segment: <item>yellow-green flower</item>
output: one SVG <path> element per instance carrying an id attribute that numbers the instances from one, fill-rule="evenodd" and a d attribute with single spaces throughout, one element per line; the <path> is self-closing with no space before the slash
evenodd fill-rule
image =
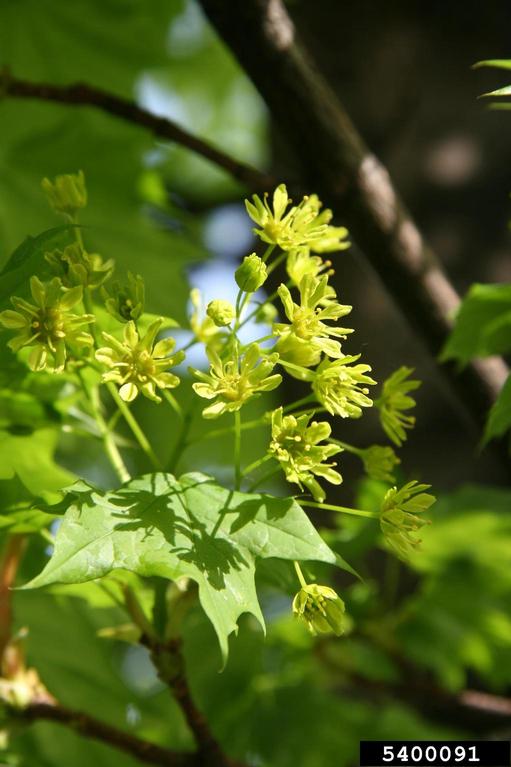
<path id="1" fill-rule="evenodd" d="M 145 286 L 143 278 L 139 275 L 134 275 L 128 271 L 128 283 L 123 285 L 116 281 L 112 283 L 108 291 L 103 290 L 102 294 L 105 300 L 105 306 L 108 312 L 122 323 L 127 322 L 131 320 L 135 321 L 140 318 L 144 311 L 145 299 Z"/>
<path id="2" fill-rule="evenodd" d="M 306 414 L 296 417 L 292 415 L 284 415 L 282 407 L 272 412 L 272 439 L 268 450 L 279 462 L 288 481 L 297 485 L 302 489 L 307 488 L 318 502 L 322 502 L 325 497 L 325 493 L 315 477 L 318 476 L 337 486 L 342 482 L 342 477 L 334 468 L 336 463 L 327 463 L 328 459 L 342 451 L 341 447 L 331 444 L 319 445 L 331 435 L 331 426 L 326 422 L 310 422 L 311 414 Z"/>
<path id="3" fill-rule="evenodd" d="M 193 307 L 193 311 L 190 317 L 190 327 L 196 339 L 207 346 L 213 339 L 218 334 L 219 330 L 212 319 L 203 312 L 202 296 L 199 288 L 195 288 L 190 291 L 190 299 Z"/>
<path id="4" fill-rule="evenodd" d="M 431 486 L 426 484 L 420 484 L 415 481 L 411 481 L 398 490 L 396 487 L 390 489 L 386 494 L 382 503 L 380 513 L 380 524 L 385 540 L 392 550 L 402 559 L 406 559 L 411 552 L 419 546 L 421 540 L 416 537 L 416 532 L 427 522 L 417 515 L 427 510 L 436 500 L 434 496 L 425 492 Z"/>
<path id="5" fill-rule="evenodd" d="M 211 365 L 209 374 L 191 368 L 191 372 L 200 380 L 192 385 L 194 390 L 200 397 L 214 401 L 204 409 L 202 414 L 206 418 L 215 418 L 227 412 L 234 412 L 238 410 L 250 399 L 262 392 L 273 390 L 281 383 L 282 377 L 278 374 L 270 375 L 278 359 L 278 354 L 272 354 L 261 357 L 261 352 L 257 343 L 253 343 L 248 348 L 240 362 L 232 359 L 223 362 L 214 349 L 208 348 L 208 354 Z"/>
<path id="6" fill-rule="evenodd" d="M 278 313 L 276 308 L 271 302 L 266 302 L 261 304 L 257 310 L 254 317 L 254 321 L 259 324 L 272 325 Z"/>
<path id="7" fill-rule="evenodd" d="M 346 242 L 347 230 L 342 227 L 328 226 L 333 214 L 329 209 L 321 210 L 322 204 L 316 194 L 306 197 L 296 206 L 292 206 L 285 184 L 281 184 L 274 190 L 271 207 L 268 201 L 268 193 L 262 199 L 254 194 L 253 202 L 245 201 L 247 211 L 252 220 L 260 227 L 253 230 L 265 243 L 279 246 L 285 251 L 305 245 L 318 252 L 341 250 L 349 246 Z"/>
<path id="8" fill-rule="evenodd" d="M 342 357 L 340 342 L 330 337 L 345 339 L 352 330 L 334 325 L 328 325 L 327 322 L 335 322 L 340 318 L 350 313 L 352 307 L 337 303 L 335 292 L 328 282 L 328 275 L 317 278 L 312 275 L 306 275 L 299 286 L 300 304 L 295 303 L 288 288 L 283 284 L 277 290 L 290 324 L 278 323 L 274 324 L 274 332 L 280 337 L 276 347 L 283 360 L 307 367 L 318 363 L 321 352 L 336 359 Z"/>
<path id="9" fill-rule="evenodd" d="M 67 287 L 79 285 L 92 289 L 97 288 L 111 277 L 114 267 L 114 262 L 111 258 L 104 262 L 100 254 L 90 254 L 84 251 L 80 244 L 75 243 L 66 247 L 63 251 L 55 250 L 44 255 L 46 260 Z"/>
<path id="10" fill-rule="evenodd" d="M 51 206 L 57 212 L 63 214 L 73 219 L 78 211 L 86 206 L 87 202 L 87 192 L 85 184 L 84 172 L 80 171 L 76 174 L 70 174 L 60 175 L 55 178 L 53 182 L 46 178 L 44 178 L 41 184 Z"/>
<path id="11" fill-rule="evenodd" d="M 390 482 L 394 482 L 394 467 L 400 464 L 400 460 L 392 448 L 387 446 L 373 445 L 369 447 L 361 450 L 357 453 L 363 462 L 366 473 L 372 479 Z"/>
<path id="12" fill-rule="evenodd" d="M 372 406 L 373 402 L 368 396 L 369 391 L 368 386 L 377 383 L 366 374 L 371 371 L 371 366 L 364 364 L 353 364 L 359 359 L 360 355 L 355 356 L 344 356 L 333 361 L 326 359 L 320 364 L 315 373 L 312 384 L 313 390 L 318 400 L 331 414 L 340 416 L 344 418 L 359 418 L 362 414 L 362 408 Z"/>
<path id="13" fill-rule="evenodd" d="M 222 299 L 215 299 L 208 304 L 206 312 L 209 318 L 211 318 L 217 327 L 226 327 L 235 319 L 235 312 L 234 308 L 230 302 Z"/>
<path id="14" fill-rule="evenodd" d="M 74 346 L 78 348 L 91 345 L 93 341 L 92 336 L 83 330 L 83 326 L 94 322 L 94 316 L 90 314 L 73 315 L 70 310 L 82 301 L 82 286 L 77 286 L 68 290 L 64 289 L 59 279 L 55 278 L 44 284 L 34 275 L 30 280 L 30 288 L 34 303 L 18 297 L 10 298 L 15 310 L 6 310 L 0 313 L 0 323 L 6 328 L 18 331 L 17 335 L 8 342 L 8 346 L 15 352 L 25 347 L 33 347 L 27 362 L 33 371 L 44 370 L 49 364 L 58 373 L 64 369 L 70 347 Z"/>
<path id="15" fill-rule="evenodd" d="M 311 255 L 309 248 L 304 246 L 289 251 L 286 260 L 286 270 L 288 275 L 295 285 L 299 286 L 303 278 L 307 275 L 311 275 L 315 277 L 328 270 L 327 274 L 330 275 L 333 273 L 331 261 L 324 261 L 319 255 Z"/>
<path id="16" fill-rule="evenodd" d="M 345 632 L 345 605 L 343 601 L 332 588 L 315 584 L 309 584 L 302 587 L 293 599 L 293 611 L 296 617 L 304 622 L 313 635 L 332 633 L 339 636 Z"/>
<path id="17" fill-rule="evenodd" d="M 166 338 L 154 343 L 163 322 L 163 318 L 159 318 L 150 325 L 145 335 L 140 339 L 134 322 L 130 321 L 125 325 L 122 342 L 106 332 L 102 334 L 109 345 L 96 350 L 96 360 L 112 369 L 101 376 L 104 382 L 112 381 L 120 385 L 119 393 L 122 399 L 129 402 L 135 399 L 139 393 L 156 402 L 162 402 L 156 390 L 174 388 L 180 383 L 180 379 L 174 374 L 167 372 L 169 368 L 179 364 L 186 357 L 182 351 L 172 354 L 176 341 L 172 338 Z"/>
<path id="18" fill-rule="evenodd" d="M 413 428 L 416 419 L 404 412 L 414 407 L 416 402 L 408 393 L 420 387 L 421 382 L 417 380 L 409 380 L 409 376 L 414 372 L 412 368 L 402 367 L 397 370 L 384 382 L 381 395 L 374 403 L 379 410 L 381 425 L 387 435 L 396 445 L 401 446 L 407 437 L 406 430 Z"/>

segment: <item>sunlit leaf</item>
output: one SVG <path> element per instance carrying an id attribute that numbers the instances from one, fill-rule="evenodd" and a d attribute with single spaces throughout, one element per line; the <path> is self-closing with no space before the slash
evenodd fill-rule
<path id="1" fill-rule="evenodd" d="M 251 613 L 265 626 L 254 585 L 256 557 L 323 561 L 336 564 L 336 556 L 322 540 L 301 508 L 293 499 L 235 492 L 223 488 L 204 475 L 191 472 L 178 481 L 170 474 L 155 474 L 132 480 L 117 491 L 104 494 L 82 484 L 69 494 L 69 506 L 58 534 L 54 554 L 45 568 L 28 586 L 34 588 L 57 582 L 74 583 L 98 578 L 118 568 L 130 570 L 144 576 L 158 575 L 173 580 L 187 575 L 198 583 L 201 604 L 215 627 L 225 659 L 227 652 L 229 635 L 236 630 L 239 616 L 246 612 Z"/>

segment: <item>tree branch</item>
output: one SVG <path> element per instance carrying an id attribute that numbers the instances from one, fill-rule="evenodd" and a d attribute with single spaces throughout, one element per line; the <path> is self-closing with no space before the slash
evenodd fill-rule
<path id="1" fill-rule="evenodd" d="M 10 642 L 12 634 L 12 592 L 11 588 L 14 584 L 19 563 L 25 546 L 26 536 L 19 534 L 8 536 L 0 563 L 0 666 L 4 663 L 6 650 Z"/>
<path id="2" fill-rule="evenodd" d="M 509 727 L 511 720 L 511 699 L 484 692 L 473 690 L 466 690 L 456 693 L 444 690 L 435 680 L 432 675 L 387 646 L 376 643 L 380 648 L 385 650 L 398 668 L 402 678 L 395 681 L 384 681 L 371 679 L 342 666 L 330 652 L 331 642 L 326 639 L 315 643 L 315 656 L 333 674 L 334 684 L 343 687 L 347 684 L 354 689 L 355 694 L 361 690 L 375 697 L 392 697 L 405 702 L 431 721 L 481 734 L 487 733 L 503 727 Z"/>
<path id="3" fill-rule="evenodd" d="M 261 172 L 247 164 L 238 161 L 219 149 L 191 134 L 171 120 L 155 115 L 139 106 L 135 103 L 98 88 L 92 87 L 84 83 L 77 83 L 65 86 L 25 81 L 12 76 L 8 70 L 3 68 L 0 78 L 0 94 L 6 97 L 21 99 L 32 99 L 78 106 L 92 106 L 130 123 L 143 127 L 159 138 L 180 144 L 225 170 L 234 178 L 250 189 L 265 191 L 272 188 L 276 182 L 272 177 Z"/>
<path id="4" fill-rule="evenodd" d="M 163 767 L 202 767 L 203 763 L 198 754 L 181 753 L 166 749 L 138 738 L 130 734 L 106 724 L 82 712 L 78 712 L 64 707 L 59 704 L 31 703 L 21 710 L 13 707 L 8 708 L 10 717 L 17 722 L 28 724 L 39 721 L 49 721 L 62 724 L 79 734 L 88 738 L 92 738 L 126 753 L 147 764 L 159 765 Z"/>
<path id="5" fill-rule="evenodd" d="M 280 132 L 295 154 L 303 182 L 319 194 L 342 218 L 392 296 L 435 356 L 440 352 L 451 329 L 453 312 L 459 304 L 459 297 L 398 196 L 387 171 L 368 149 L 336 95 L 299 40 L 294 25 L 281 0 L 248 0 L 234 4 L 218 0 L 200 0 L 209 19 L 239 60 L 265 100 Z M 460 374 L 452 364 L 442 366 L 475 421 L 481 423 L 505 380 L 508 370 L 501 358 L 474 361 Z"/>
<path id="6" fill-rule="evenodd" d="M 205 718 L 195 705 L 186 676 L 185 662 L 182 652 L 182 643 L 180 638 L 174 638 L 161 642 L 153 637 L 143 636 L 140 641 L 150 650 L 152 660 L 157 670 L 159 678 L 168 686 L 181 709 L 189 726 L 195 737 L 198 749 L 198 758 L 204 760 L 200 763 L 208 767 L 244 767 L 227 757 L 211 731 Z"/>

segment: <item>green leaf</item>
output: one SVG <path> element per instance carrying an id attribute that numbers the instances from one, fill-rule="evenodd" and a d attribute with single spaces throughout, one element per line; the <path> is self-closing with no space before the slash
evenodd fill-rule
<path id="1" fill-rule="evenodd" d="M 33 496 L 40 497 L 50 503 L 58 500 L 62 488 L 70 484 L 74 478 L 72 474 L 56 464 L 53 457 L 58 441 L 58 431 L 52 427 L 38 429 L 29 434 L 13 434 L 8 431 L 0 430 L 0 480 L 8 480 L 18 476 L 22 483 Z"/>
<path id="2" fill-rule="evenodd" d="M 491 408 L 489 412 L 483 439 L 483 444 L 485 444 L 493 438 L 502 436 L 511 426 L 511 376 L 509 376 L 501 390 L 497 399 Z"/>
<path id="3" fill-rule="evenodd" d="M 503 69 L 507 70 L 511 70 L 511 59 L 495 59 L 491 60 L 485 60 L 475 63 L 472 68 L 477 69 L 477 68 L 488 67 Z"/>
<path id="4" fill-rule="evenodd" d="M 511 86 L 506 86 L 499 89 L 489 92 L 482 94 L 483 97 L 500 97 L 507 96 L 511 95 Z"/>
<path id="5" fill-rule="evenodd" d="M 506 353 L 511 349 L 511 285 L 503 284 L 488 285 L 476 284 L 471 287 L 458 312 L 454 329 L 443 350 L 441 356 L 442 360 L 454 358 L 466 364 L 472 357 Z"/>
<path id="6" fill-rule="evenodd" d="M 0 273 L 0 308 L 10 305 L 10 297 L 14 295 L 23 297 L 29 294 L 29 280 L 31 276 L 36 275 L 43 279 L 48 278 L 52 275 L 51 269 L 44 257 L 44 253 L 58 248 L 62 249 L 72 241 L 72 228 L 68 226 L 63 226 L 50 229 L 35 237 L 28 236 L 11 256 Z"/>
<path id="7" fill-rule="evenodd" d="M 198 583 L 200 600 L 217 633 L 224 661 L 228 655 L 228 635 L 237 630 L 238 617 L 245 612 L 253 614 L 264 628 L 264 621 L 257 598 L 254 580 L 256 557 L 296 560 L 315 560 L 335 564 L 336 556 L 323 541 L 301 508 L 293 499 L 235 492 L 225 489 L 203 474 L 193 473 L 183 475 L 178 482 L 171 474 L 157 473 L 132 480 L 116 492 L 102 493 L 83 483 L 69 491 L 69 506 L 57 536 L 54 554 L 40 575 L 27 584 L 30 589 L 54 583 L 78 583 L 101 577 L 119 568 L 135 572 L 142 576 L 162 576 L 173 580 L 186 576 Z"/>

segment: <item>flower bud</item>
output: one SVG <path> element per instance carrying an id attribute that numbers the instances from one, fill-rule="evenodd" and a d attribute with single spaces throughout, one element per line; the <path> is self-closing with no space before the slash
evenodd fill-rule
<path id="1" fill-rule="evenodd" d="M 365 471 L 370 478 L 377 480 L 392 482 L 394 481 L 394 467 L 400 463 L 400 460 L 391 447 L 377 445 L 373 445 L 359 452 L 364 465 Z"/>
<path id="2" fill-rule="evenodd" d="M 230 302 L 222 299 L 217 299 L 210 302 L 207 307 L 206 313 L 213 321 L 217 327 L 221 327 L 228 326 L 233 320 L 235 316 L 234 308 Z"/>
<path id="3" fill-rule="evenodd" d="M 293 601 L 293 611 L 296 617 L 305 622 L 310 632 L 314 635 L 321 633 L 333 633 L 339 636 L 343 634 L 345 629 L 345 604 L 333 589 L 316 584 L 308 584 L 297 593 Z"/>
<path id="4" fill-rule="evenodd" d="M 257 290 L 263 285 L 267 278 L 267 268 L 264 262 L 254 253 L 245 257 L 242 263 L 236 271 L 235 274 L 236 283 L 241 290 L 251 293 Z"/>
<path id="5" fill-rule="evenodd" d="M 46 178 L 44 178 L 41 185 L 46 195 L 51 206 L 57 213 L 61 213 L 72 218 L 75 216 L 78 210 L 85 207 L 87 203 L 87 194 L 84 175 L 81 170 L 76 174 L 58 175 L 53 182 Z"/>
<path id="6" fill-rule="evenodd" d="M 112 284 L 109 292 L 103 290 L 103 296 L 105 300 L 105 307 L 109 313 L 121 322 L 136 321 L 144 313 L 145 292 L 144 279 L 139 275 L 134 275 L 128 271 L 128 283 L 123 285 L 116 281 Z"/>
<path id="7" fill-rule="evenodd" d="M 260 324 L 264 324 L 271 325 L 276 318 L 278 313 L 276 308 L 273 304 L 266 302 L 259 307 L 256 313 L 254 318 L 256 323 Z"/>

